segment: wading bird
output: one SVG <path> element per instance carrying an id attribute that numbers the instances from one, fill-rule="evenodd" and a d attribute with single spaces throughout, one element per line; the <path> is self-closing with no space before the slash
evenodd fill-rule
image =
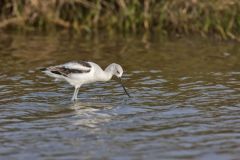
<path id="1" fill-rule="evenodd" d="M 113 63 L 107 66 L 105 70 L 103 70 L 100 66 L 95 63 L 91 62 L 80 61 L 76 62 L 70 62 L 63 64 L 40 69 L 42 71 L 47 74 L 47 75 L 56 79 L 57 80 L 64 80 L 68 82 L 71 85 L 75 87 L 75 89 L 74 93 L 72 97 L 72 101 L 76 101 L 79 89 L 82 85 L 99 81 L 107 81 L 111 80 L 112 76 L 115 75 L 119 80 L 126 94 L 130 97 L 130 96 L 127 91 L 122 82 L 121 79 L 123 73 L 123 69 L 122 68 L 119 64 Z"/>

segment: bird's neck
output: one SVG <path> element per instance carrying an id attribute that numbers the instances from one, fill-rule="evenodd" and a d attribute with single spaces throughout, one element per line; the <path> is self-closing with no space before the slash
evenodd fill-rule
<path id="1" fill-rule="evenodd" d="M 99 80 L 102 81 L 108 81 L 112 78 L 112 74 L 109 72 L 105 71 L 104 70 L 100 76 L 99 74 Z"/>
<path id="2" fill-rule="evenodd" d="M 102 73 L 101 75 L 100 73 L 100 77 L 99 77 L 101 81 L 109 81 L 112 77 L 113 76 L 112 72 L 110 68 L 110 66 L 108 66 Z"/>
<path id="3" fill-rule="evenodd" d="M 99 81 L 109 81 L 112 77 L 112 73 L 109 67 L 108 67 L 104 70 L 101 69 L 100 74 L 97 75 L 98 82 Z"/>

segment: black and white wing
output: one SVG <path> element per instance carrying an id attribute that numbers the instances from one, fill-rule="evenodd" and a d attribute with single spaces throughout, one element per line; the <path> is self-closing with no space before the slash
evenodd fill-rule
<path id="1" fill-rule="evenodd" d="M 91 71 L 92 67 L 89 62 L 81 61 L 77 61 L 79 62 L 69 62 L 61 65 L 53 66 L 46 68 L 41 69 L 41 71 L 45 72 L 47 74 L 52 77 L 59 78 L 60 78 L 59 76 L 69 77 L 72 74 L 78 74 L 89 73 Z"/>

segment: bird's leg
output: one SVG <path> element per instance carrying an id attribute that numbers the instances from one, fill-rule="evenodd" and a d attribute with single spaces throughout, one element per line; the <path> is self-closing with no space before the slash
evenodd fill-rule
<path id="1" fill-rule="evenodd" d="M 76 86 L 72 97 L 72 101 L 73 101 L 77 100 L 75 99 L 78 88 Z"/>
<path id="2" fill-rule="evenodd" d="M 77 87 L 77 90 L 75 96 L 75 100 L 77 100 L 77 98 L 79 90 L 80 87 Z"/>
<path id="3" fill-rule="evenodd" d="M 79 90 L 79 87 L 75 87 L 74 93 L 72 99 L 70 100 L 75 101 L 77 99 L 77 95 Z"/>

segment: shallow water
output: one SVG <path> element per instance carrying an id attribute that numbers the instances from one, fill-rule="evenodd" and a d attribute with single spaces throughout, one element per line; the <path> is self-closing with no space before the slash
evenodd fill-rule
<path id="1" fill-rule="evenodd" d="M 195 39 L 143 40 L 139 37 L 123 37 L 113 38 L 101 37 L 95 39 L 64 35 L 43 35 L 33 34 L 21 35 L 5 34 L 1 33 L 0 42 L 0 141 L 0 159 L 112 159 L 116 160 L 131 159 L 238 159 L 240 155 L 240 45 L 232 42 L 217 42 Z M 124 82 L 133 98 L 128 98 L 123 92 L 121 86 L 114 80 L 107 83 L 99 83 L 83 86 L 80 91 L 78 101 L 73 104 L 70 100 L 74 89 L 66 83 L 62 82 L 55 83 L 52 79 L 39 72 L 39 68 L 66 62 L 72 60 L 91 60 L 105 67 L 110 63 L 115 62 L 121 64 L 125 71 Z"/>

